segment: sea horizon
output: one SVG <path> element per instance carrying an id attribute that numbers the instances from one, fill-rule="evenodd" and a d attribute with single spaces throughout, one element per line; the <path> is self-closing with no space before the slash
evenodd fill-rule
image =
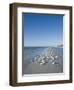
<path id="1" fill-rule="evenodd" d="M 58 48 L 62 48 L 64 47 L 52 46 L 23 46 L 26 47 L 54 47 Z"/>

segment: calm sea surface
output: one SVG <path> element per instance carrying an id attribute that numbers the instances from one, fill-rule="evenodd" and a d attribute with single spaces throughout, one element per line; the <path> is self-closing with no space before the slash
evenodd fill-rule
<path id="1" fill-rule="evenodd" d="M 50 52 L 51 53 L 53 54 L 51 55 L 55 54 L 53 55 L 61 56 L 62 59 L 63 57 L 63 48 L 49 47 L 24 47 L 24 56 L 23 60 L 24 58 L 24 63 L 31 63 L 34 59 L 36 57 L 40 55 L 48 53 L 48 49 Z"/>

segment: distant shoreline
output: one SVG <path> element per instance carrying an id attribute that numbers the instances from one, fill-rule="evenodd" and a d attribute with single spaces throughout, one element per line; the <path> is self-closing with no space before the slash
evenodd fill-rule
<path id="1" fill-rule="evenodd" d="M 56 47 L 63 48 L 63 44 L 59 45 Z"/>

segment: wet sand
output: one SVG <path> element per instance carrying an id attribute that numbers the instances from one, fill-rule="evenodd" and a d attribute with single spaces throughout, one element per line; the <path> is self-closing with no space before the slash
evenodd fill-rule
<path id="1" fill-rule="evenodd" d="M 35 62 L 30 63 L 25 69 L 23 67 L 24 71 L 23 69 L 24 73 L 23 71 L 24 74 L 22 75 L 27 74 L 35 74 L 48 73 L 62 73 L 63 72 L 63 68 L 62 65 L 58 64 L 54 64 L 50 61 L 45 65 L 40 65 L 39 63 Z"/>

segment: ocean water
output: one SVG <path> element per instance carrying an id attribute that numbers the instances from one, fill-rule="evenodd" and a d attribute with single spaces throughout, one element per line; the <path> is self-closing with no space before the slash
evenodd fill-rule
<path id="1" fill-rule="evenodd" d="M 24 56 L 23 56 L 23 61 L 22 61 L 23 63 L 22 63 L 23 65 L 22 65 L 22 73 L 24 74 L 25 73 L 25 71 L 29 65 L 32 63 L 35 62 L 35 56 L 36 58 L 39 58 L 40 56 L 50 55 L 54 57 L 55 56 L 59 57 L 55 60 L 57 62 L 53 63 L 53 60 L 51 64 L 55 64 L 55 65 L 58 65 L 59 70 L 60 69 L 59 72 L 62 72 L 63 71 L 63 48 L 58 48 L 58 47 L 24 47 Z M 33 70 L 32 73 L 34 73 Z M 54 68 L 53 68 L 54 69 Z M 60 68 L 61 68 L 61 69 Z"/>
<path id="2" fill-rule="evenodd" d="M 50 50 L 50 54 L 53 50 L 53 53 L 51 53 L 62 57 L 63 57 L 63 48 L 49 47 L 24 47 L 24 64 L 26 60 L 26 63 L 31 63 L 34 59 L 35 57 L 40 55 L 45 54 L 48 52 L 48 48 Z"/>

